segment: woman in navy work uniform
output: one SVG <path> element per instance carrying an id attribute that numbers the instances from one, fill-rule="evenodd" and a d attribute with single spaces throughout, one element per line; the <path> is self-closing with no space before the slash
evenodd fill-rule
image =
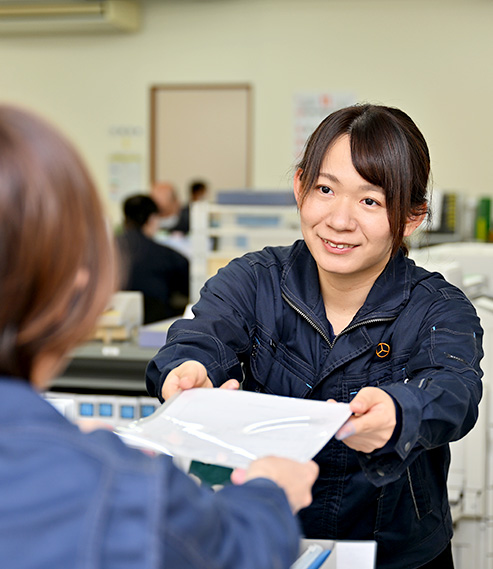
<path id="1" fill-rule="evenodd" d="M 291 512 L 311 503 L 310 490 L 319 469 L 311 460 L 308 464 L 272 457 L 252 462 L 248 470 L 233 472 L 234 484 L 217 493 L 201 487 L 174 466 L 169 456 L 150 457 L 136 449 L 127 448 L 117 436 L 105 429 L 83 434 L 39 394 L 64 367 L 68 353 L 91 333 L 114 288 L 116 280 L 112 244 L 97 192 L 86 168 L 71 145 L 50 126 L 29 113 L 0 104 L 0 291 L 2 300 L 0 310 L 0 567 L 50 569 L 84 568 L 125 569 L 288 569 L 298 554 L 299 525 Z"/>
<path id="2" fill-rule="evenodd" d="M 426 215 L 430 160 L 426 142 L 414 122 L 399 109 L 373 105 L 359 105 L 339 110 L 327 117 L 310 137 L 293 181 L 304 239 L 288 247 L 267 248 L 234 260 L 206 283 L 194 308 L 195 318 L 179 320 L 170 330 L 167 343 L 147 366 L 148 391 L 164 400 L 180 389 L 242 384 L 244 389 L 287 396 L 349 402 L 354 415 L 316 457 L 320 469 L 312 505 L 299 513 L 306 537 L 337 539 L 374 539 L 378 542 L 377 565 L 380 569 L 453 568 L 451 549 L 452 525 L 446 490 L 450 442 L 461 438 L 475 425 L 481 393 L 482 330 L 476 312 L 464 294 L 436 273 L 429 273 L 407 258 L 403 240 L 415 230 Z"/>

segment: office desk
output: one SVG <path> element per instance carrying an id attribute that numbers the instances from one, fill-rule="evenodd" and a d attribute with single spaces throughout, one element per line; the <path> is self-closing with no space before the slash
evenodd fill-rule
<path id="1" fill-rule="evenodd" d="M 141 395 L 146 395 L 145 380 L 145 369 L 149 360 L 156 354 L 158 348 L 142 348 L 135 344 L 128 342 L 105 344 L 101 342 L 89 342 L 76 349 L 72 355 L 72 359 L 66 369 L 54 380 L 51 391 L 66 391 L 78 393 Z"/>

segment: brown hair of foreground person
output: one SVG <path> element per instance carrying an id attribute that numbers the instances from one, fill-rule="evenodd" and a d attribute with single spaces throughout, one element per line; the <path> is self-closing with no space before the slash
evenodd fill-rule
<path id="1" fill-rule="evenodd" d="M 0 374 L 28 378 L 37 383 L 46 379 L 35 375 L 52 376 L 62 357 L 88 335 L 112 293 L 116 281 L 113 247 L 99 198 L 92 179 L 71 143 L 43 120 L 20 109 L 0 104 L 0 298 L 4 299 L 0 305 Z M 33 374 L 42 360 L 40 371 Z"/>

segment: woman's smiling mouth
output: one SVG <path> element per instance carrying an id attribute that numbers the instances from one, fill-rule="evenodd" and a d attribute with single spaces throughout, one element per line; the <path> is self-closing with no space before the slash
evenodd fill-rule
<path id="1" fill-rule="evenodd" d="M 348 249 L 356 247 L 355 245 L 340 243 L 335 243 L 323 238 L 322 237 L 323 242 L 328 245 L 335 248 L 340 249 Z"/>

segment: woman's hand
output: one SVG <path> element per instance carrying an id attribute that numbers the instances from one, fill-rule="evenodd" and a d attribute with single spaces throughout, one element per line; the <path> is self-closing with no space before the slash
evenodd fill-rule
<path id="1" fill-rule="evenodd" d="M 343 441 L 348 447 L 361 452 L 369 453 L 384 446 L 390 440 L 396 425 L 396 413 L 395 404 L 391 396 L 381 389 L 373 387 L 363 387 L 350 403 L 350 408 L 354 415 L 336 432 L 335 438 Z"/>
<path id="2" fill-rule="evenodd" d="M 266 478 L 273 481 L 284 490 L 293 513 L 308 506 L 312 501 L 311 489 L 318 475 L 319 469 L 318 465 L 312 461 L 302 463 L 289 459 L 278 457 L 266 457 L 253 461 L 247 470 L 241 469 L 235 469 L 231 476 L 231 481 L 235 484 L 241 484 L 255 478 Z"/>
<path id="3" fill-rule="evenodd" d="M 162 396 L 165 401 L 175 394 L 181 391 L 193 388 L 200 387 L 210 388 L 214 387 L 211 380 L 208 378 L 207 371 L 204 365 L 197 361 L 189 360 L 170 371 L 165 380 L 162 387 Z M 234 379 L 230 379 L 223 384 L 220 388 L 231 389 L 239 389 L 239 382 Z"/>

